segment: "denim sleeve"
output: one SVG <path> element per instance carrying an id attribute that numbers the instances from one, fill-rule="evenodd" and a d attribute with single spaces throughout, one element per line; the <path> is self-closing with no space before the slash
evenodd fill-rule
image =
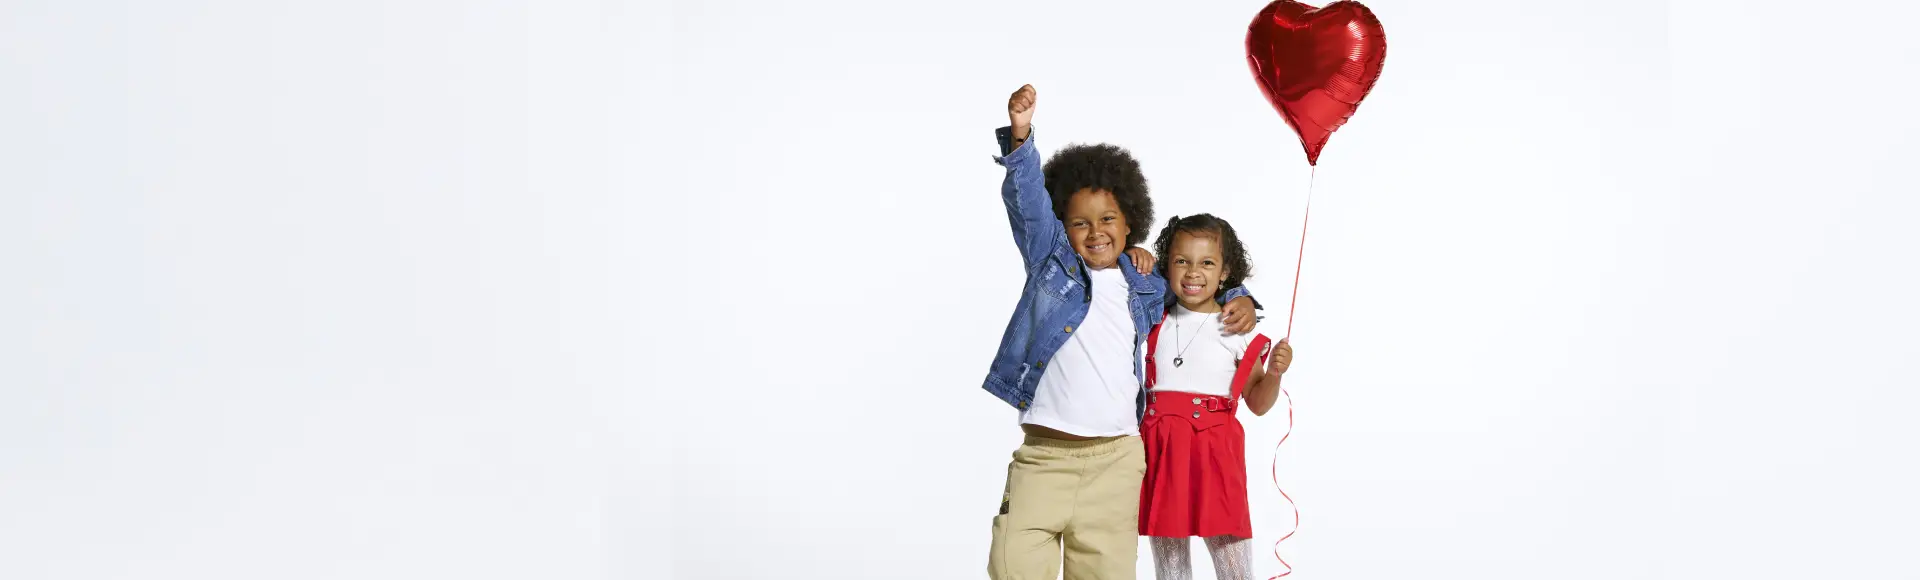
<path id="1" fill-rule="evenodd" d="M 1007 170 L 1001 191 L 1014 238 L 1024 262 L 1029 267 L 1047 256 L 1064 236 L 1064 229 L 1053 211 L 1051 198 L 1045 189 L 1044 177 L 1039 156 L 1034 146 L 1034 133 L 1030 130 L 1028 139 L 1017 148 L 1012 147 L 1011 127 L 1003 127 L 995 131 L 1002 155 L 994 159 Z"/>
<path id="2" fill-rule="evenodd" d="M 1219 300 L 1220 305 L 1224 305 L 1236 298 L 1244 296 L 1254 301 L 1254 305 L 1256 309 L 1263 309 L 1258 300 L 1254 298 L 1248 289 L 1243 285 L 1228 290 Z"/>

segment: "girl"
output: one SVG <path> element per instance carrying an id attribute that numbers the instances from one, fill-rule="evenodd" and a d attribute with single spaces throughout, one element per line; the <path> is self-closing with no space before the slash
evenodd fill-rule
<path id="1" fill-rule="evenodd" d="M 1170 291 L 1177 300 L 1163 321 L 1153 328 L 1147 341 L 1145 380 L 1148 390 L 1148 409 L 1140 427 L 1147 464 L 1139 512 L 1140 535 L 1149 536 L 1159 580 L 1191 579 L 1190 536 L 1203 537 L 1220 580 L 1251 579 L 1251 527 L 1248 507 L 1243 428 L 1235 416 L 1242 394 L 1254 415 L 1264 415 L 1277 401 L 1280 377 L 1289 368 L 1293 351 L 1284 338 L 1275 343 L 1262 334 L 1229 335 L 1223 331 L 1216 298 L 1223 289 L 1238 287 L 1251 271 L 1245 250 L 1228 222 L 1207 214 L 1173 218 L 1157 237 L 1156 247 Z"/>

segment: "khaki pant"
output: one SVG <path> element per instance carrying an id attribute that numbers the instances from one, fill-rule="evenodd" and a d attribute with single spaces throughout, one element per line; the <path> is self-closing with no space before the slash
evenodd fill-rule
<path id="1" fill-rule="evenodd" d="M 1138 513 L 1145 462 L 1142 440 L 1136 436 L 1113 437 L 1082 441 L 1064 441 L 1028 436 L 1011 461 L 1000 513 L 994 519 L 988 576 L 993 580 L 1057 580 L 1064 560 L 1065 580 L 1134 580 L 1138 545 Z"/>

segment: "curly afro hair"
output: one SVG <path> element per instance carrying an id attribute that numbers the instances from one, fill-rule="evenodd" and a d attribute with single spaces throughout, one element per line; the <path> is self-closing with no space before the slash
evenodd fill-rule
<path id="1" fill-rule="evenodd" d="M 1222 297 L 1227 290 L 1241 286 L 1246 279 L 1252 276 L 1252 267 L 1247 250 L 1231 226 L 1226 220 L 1204 213 L 1184 217 L 1174 216 L 1161 230 L 1156 238 L 1154 250 L 1160 261 L 1159 269 L 1164 276 L 1166 262 L 1171 251 L 1171 246 L 1177 233 L 1212 237 L 1219 240 L 1228 274 L 1221 280 L 1215 299 Z"/>
<path id="2" fill-rule="evenodd" d="M 1063 220 L 1070 196 L 1083 189 L 1110 191 L 1125 218 L 1130 232 L 1124 245 L 1131 247 L 1143 243 L 1153 222 L 1153 208 L 1147 183 L 1138 163 L 1126 149 L 1110 144 L 1075 144 L 1059 150 L 1044 164 L 1043 171 L 1046 190 L 1050 193 L 1056 217 Z"/>

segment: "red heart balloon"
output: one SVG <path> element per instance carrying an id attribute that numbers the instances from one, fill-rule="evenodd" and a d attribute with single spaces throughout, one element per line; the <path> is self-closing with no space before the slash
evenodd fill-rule
<path id="1" fill-rule="evenodd" d="M 1246 42 L 1247 60 L 1263 94 L 1299 136 L 1310 163 L 1315 164 L 1330 135 L 1345 123 L 1378 80 L 1386 50 L 1383 27 L 1370 10 L 1355 1 L 1343 0 L 1318 8 L 1290 0 L 1276 0 L 1259 12 L 1249 27 Z"/>

